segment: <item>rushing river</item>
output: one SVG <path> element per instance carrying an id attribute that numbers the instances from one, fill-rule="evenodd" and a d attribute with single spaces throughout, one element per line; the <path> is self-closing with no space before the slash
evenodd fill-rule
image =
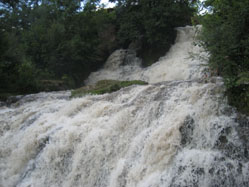
<path id="1" fill-rule="evenodd" d="M 102 79 L 116 79 L 125 80 L 140 79 L 151 83 L 145 86 L 131 86 L 110 94 L 95 96 L 88 95 L 81 98 L 70 99 L 70 91 L 33 94 L 21 97 L 14 103 L 0 106 L 0 187 L 7 187 L 109 187 L 231 187 L 249 187 L 249 119 L 237 113 L 228 105 L 224 96 L 224 87 L 222 79 L 218 77 L 209 77 L 204 71 L 206 62 L 199 58 L 190 58 L 195 53 L 207 56 L 199 47 L 194 45 L 195 31 L 192 27 L 178 28 L 178 35 L 176 41 L 167 55 L 150 67 L 144 69 L 139 66 L 140 61 L 130 51 L 120 50 L 113 53 L 102 70 L 92 74 L 85 83 L 90 84 Z"/>

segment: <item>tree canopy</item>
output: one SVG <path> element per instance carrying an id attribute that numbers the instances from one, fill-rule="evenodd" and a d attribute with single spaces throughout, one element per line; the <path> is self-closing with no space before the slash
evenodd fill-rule
<path id="1" fill-rule="evenodd" d="M 102 66 L 111 52 L 118 48 L 129 48 L 131 43 L 139 43 L 138 55 L 144 59 L 144 65 L 148 65 L 165 52 L 174 41 L 175 37 L 175 27 L 189 24 L 194 10 L 192 4 L 187 0 L 117 0 L 119 1 L 110 0 L 110 2 L 116 2 L 116 7 L 108 9 L 100 5 L 100 0 L 0 0 L 0 92 L 23 93 L 30 93 L 45 90 L 49 90 L 47 84 L 58 84 L 60 88 L 52 87 L 51 89 L 64 89 L 82 85 L 84 80 L 91 72 L 96 70 Z M 153 59 L 147 59 L 148 55 L 156 54 Z"/>

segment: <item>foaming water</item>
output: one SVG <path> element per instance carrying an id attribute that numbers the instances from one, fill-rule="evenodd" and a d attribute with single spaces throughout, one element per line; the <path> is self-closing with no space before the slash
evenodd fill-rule
<path id="1" fill-rule="evenodd" d="M 178 36 L 177 34 L 176 42 L 171 48 L 165 57 L 160 58 L 158 62 L 147 68 L 140 68 L 141 61 L 135 56 L 135 54 L 128 50 L 118 50 L 113 53 L 108 59 L 104 68 L 97 72 L 92 73 L 86 81 L 85 84 L 93 84 L 100 80 L 107 79 L 130 80 L 142 80 L 146 81 L 150 83 L 156 83 L 164 81 L 187 80 L 192 79 L 190 80 L 201 78 L 203 66 L 207 62 L 202 62 L 196 58 L 193 58 L 193 55 L 197 54 L 203 56 L 207 56 L 205 52 L 201 48 L 196 45 L 193 45 L 198 29 L 193 29 L 193 27 L 187 26 L 183 28 L 177 28 Z"/>
<path id="2" fill-rule="evenodd" d="M 249 186 L 248 137 L 249 127 L 247 118 L 237 114 L 232 108 L 227 105 L 223 95 L 224 89 L 222 79 L 218 78 L 204 79 L 200 71 L 204 62 L 188 58 L 191 52 L 201 50 L 192 45 L 194 34 L 193 27 L 178 28 L 178 37 L 177 42 L 172 48 L 169 54 L 154 65 L 146 69 L 141 68 L 135 63 L 125 67 L 124 77 L 129 73 L 131 77 L 136 76 L 155 84 L 151 84 L 144 86 L 130 86 L 114 93 L 97 96 L 88 95 L 81 98 L 69 99 L 70 92 L 60 92 L 42 93 L 25 96 L 15 103 L 8 106 L 1 106 L 0 113 L 0 186 L 16 186 L 20 187 L 33 186 L 59 186 L 69 187 L 74 186 L 95 187 L 139 187 L 214 186 Z M 114 65 L 107 65 L 105 70 L 113 68 L 113 72 L 120 69 Z M 131 73 L 132 66 L 138 74 Z M 96 74 L 93 81 L 89 79 L 89 83 L 97 80 Z M 99 77 L 103 76 L 98 72 Z M 175 67 L 175 63 L 180 65 Z M 111 75 L 115 77 L 115 72 Z M 116 58 L 120 58 L 117 54 Z"/>

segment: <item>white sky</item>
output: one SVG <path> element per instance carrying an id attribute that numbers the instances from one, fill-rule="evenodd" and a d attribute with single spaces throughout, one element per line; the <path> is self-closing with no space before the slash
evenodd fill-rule
<path id="1" fill-rule="evenodd" d="M 101 0 L 101 3 L 105 4 L 108 8 L 111 8 L 115 6 L 115 4 L 113 3 L 108 3 L 108 0 Z"/>

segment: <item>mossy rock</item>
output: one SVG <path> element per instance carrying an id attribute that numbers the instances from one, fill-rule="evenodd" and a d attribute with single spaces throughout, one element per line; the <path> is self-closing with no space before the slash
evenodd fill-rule
<path id="1" fill-rule="evenodd" d="M 7 101 L 9 97 L 18 95 L 18 93 L 1 93 L 0 91 L 0 101 L 5 102 Z"/>
<path id="2" fill-rule="evenodd" d="M 139 80 L 126 81 L 110 80 L 100 80 L 102 81 L 98 81 L 95 85 L 85 86 L 72 91 L 71 93 L 71 97 L 73 98 L 76 97 L 80 97 L 85 95 L 88 94 L 98 95 L 108 93 L 114 92 L 119 90 L 122 88 L 127 87 L 133 85 L 146 85 L 149 83 Z"/>

